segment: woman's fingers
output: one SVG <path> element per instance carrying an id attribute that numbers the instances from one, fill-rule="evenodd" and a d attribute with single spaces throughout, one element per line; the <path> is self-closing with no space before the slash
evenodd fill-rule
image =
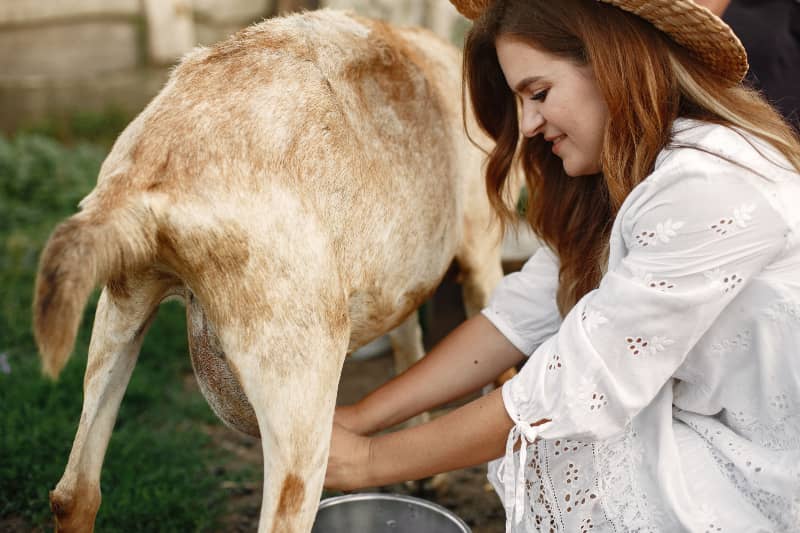
<path id="1" fill-rule="evenodd" d="M 327 471 L 324 485 L 328 488 L 340 490 L 353 490 L 367 486 L 369 477 L 370 445 L 370 438 L 359 435 L 334 422 Z"/>

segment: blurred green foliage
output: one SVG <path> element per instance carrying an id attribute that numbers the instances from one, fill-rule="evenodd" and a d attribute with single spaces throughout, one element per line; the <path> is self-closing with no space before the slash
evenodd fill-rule
<path id="1" fill-rule="evenodd" d="M 69 133 L 69 146 L 41 132 L 22 132 L 10 139 L 0 136 L 0 527 L 3 519 L 22 520 L 32 528 L 48 527 L 50 519 L 48 496 L 64 470 L 81 412 L 83 375 L 92 320 L 85 318 L 73 354 L 57 384 L 42 377 L 31 330 L 31 307 L 34 277 L 40 251 L 55 225 L 76 211 L 79 200 L 91 190 L 106 152 L 108 124 L 94 128 L 88 119 Z M 244 472 L 225 467 L 227 458 L 213 445 L 200 426 L 219 423 L 197 390 L 184 387 L 184 377 L 191 372 L 186 337 L 184 310 L 179 304 L 165 304 L 145 341 L 134 375 L 124 398 L 106 458 L 101 481 L 103 500 L 97 522 L 97 531 L 213 531 L 227 499 L 220 481 L 247 477 L 259 479 L 261 472 Z M 85 316 L 93 317 L 97 294 L 90 301 Z"/>
<path id="2" fill-rule="evenodd" d="M 516 207 L 517 212 L 521 218 L 525 218 L 527 212 L 527 208 L 529 200 L 529 191 L 527 186 L 523 186 L 520 191 L 520 195 L 517 202 Z"/>
<path id="3" fill-rule="evenodd" d="M 51 116 L 47 118 L 21 127 L 17 133 L 24 136 L 29 135 L 45 136 L 57 141 L 61 144 L 70 145 L 77 142 L 89 142 L 109 148 L 118 135 L 130 121 L 132 117 L 120 108 L 110 107 L 101 112 L 91 111 L 78 111 L 71 113 Z"/>
<path id="4" fill-rule="evenodd" d="M 38 135 L 18 135 L 12 140 L 0 138 L 0 236 L 0 287 L 4 288 L 0 294 L 0 351 L 17 346 L 30 346 L 30 303 L 34 277 L 40 249 L 57 222 L 76 211 L 78 202 L 92 187 L 104 154 L 104 150 L 84 142 L 68 150 L 49 138 Z"/>

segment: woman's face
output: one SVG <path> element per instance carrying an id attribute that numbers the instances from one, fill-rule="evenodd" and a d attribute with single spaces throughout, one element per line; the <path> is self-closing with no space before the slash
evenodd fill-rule
<path id="1" fill-rule="evenodd" d="M 512 91 L 520 97 L 522 104 L 520 129 L 525 138 L 540 135 L 551 144 L 553 153 L 562 159 L 564 169 L 567 175 L 574 177 L 598 173 L 601 169 L 601 153 L 608 110 L 590 67 L 577 65 L 570 61 L 539 50 L 517 38 L 501 35 L 495 43 L 499 62 L 507 82 Z"/>

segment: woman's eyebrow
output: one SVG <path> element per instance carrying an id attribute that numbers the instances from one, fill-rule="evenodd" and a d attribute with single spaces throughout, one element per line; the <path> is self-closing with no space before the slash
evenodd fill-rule
<path id="1" fill-rule="evenodd" d="M 525 78 L 524 78 L 515 85 L 514 90 L 516 92 L 521 92 L 529 85 L 542 79 L 541 76 L 530 76 Z"/>

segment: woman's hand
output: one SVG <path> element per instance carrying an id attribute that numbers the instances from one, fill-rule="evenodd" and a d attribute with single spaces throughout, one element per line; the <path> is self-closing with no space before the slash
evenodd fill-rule
<path id="1" fill-rule="evenodd" d="M 342 490 L 348 490 L 387 485 L 408 480 L 416 480 L 443 472 L 480 464 L 503 455 L 509 433 L 514 425 L 504 407 L 501 388 L 490 393 L 433 420 L 418 426 L 372 437 L 360 436 L 337 424 L 333 425 L 330 453 L 325 482 L 326 487 Z"/>
<path id="2" fill-rule="evenodd" d="M 338 423 L 334 423 L 333 428 L 328 463 L 324 485 L 327 488 L 342 490 L 353 490 L 369 486 L 369 469 L 371 461 L 371 438 L 362 436 L 350 431 Z"/>

